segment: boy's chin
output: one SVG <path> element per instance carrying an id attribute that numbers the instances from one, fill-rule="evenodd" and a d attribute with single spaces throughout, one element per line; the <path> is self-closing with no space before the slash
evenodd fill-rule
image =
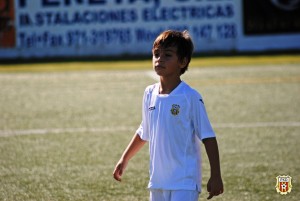
<path id="1" fill-rule="evenodd" d="M 163 73 L 159 71 L 155 71 L 158 76 L 164 76 L 164 74 Z"/>
<path id="2" fill-rule="evenodd" d="M 154 68 L 155 73 L 160 76 L 163 74 L 161 69 Z"/>

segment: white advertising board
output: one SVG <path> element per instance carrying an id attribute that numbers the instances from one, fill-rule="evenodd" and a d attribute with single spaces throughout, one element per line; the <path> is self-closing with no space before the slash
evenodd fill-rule
<path id="1" fill-rule="evenodd" d="M 234 51 L 260 50 L 261 49 L 289 47 L 289 43 L 294 47 L 300 49 L 299 38 L 299 34 L 295 34 L 290 42 L 286 43 L 287 37 L 280 35 L 279 45 L 272 45 L 268 40 L 272 40 L 273 35 L 263 36 L 245 36 L 243 25 L 243 0 L 238 0 L 3 0 L 0 16 L 1 20 L 0 39 L 0 58 L 17 58 L 73 56 L 107 56 L 127 54 L 150 54 L 153 41 L 160 32 L 167 29 L 189 30 L 195 44 L 195 52 Z M 257 39 L 260 44 L 255 44 Z"/>

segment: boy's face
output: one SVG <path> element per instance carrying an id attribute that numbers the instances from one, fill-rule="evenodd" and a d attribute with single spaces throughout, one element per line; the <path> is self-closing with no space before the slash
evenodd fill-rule
<path id="1" fill-rule="evenodd" d="M 181 74 L 181 69 L 185 67 L 185 63 L 184 62 L 180 62 L 177 55 L 177 47 L 171 46 L 173 47 L 164 47 L 154 48 L 152 52 L 153 56 L 152 60 L 153 64 L 153 67 L 156 73 L 160 76 L 166 77 L 171 76 L 180 76 Z"/>

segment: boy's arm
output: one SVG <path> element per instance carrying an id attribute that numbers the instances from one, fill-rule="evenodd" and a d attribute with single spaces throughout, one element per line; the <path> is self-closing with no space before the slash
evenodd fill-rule
<path id="1" fill-rule="evenodd" d="M 114 179 L 118 180 L 116 181 L 121 181 L 121 177 L 127 165 L 129 160 L 141 149 L 146 142 L 147 141 L 142 140 L 138 134 L 135 134 L 131 141 L 123 153 L 122 156 L 119 161 L 115 167 L 113 174 Z"/>
<path id="2" fill-rule="evenodd" d="M 218 196 L 218 195 L 223 193 L 224 190 L 221 175 L 220 166 L 219 153 L 217 141 L 215 137 L 211 138 L 208 138 L 203 140 L 208 157 L 211 169 L 211 175 L 209 180 L 207 184 L 207 189 L 209 193 L 209 197 L 206 199 L 210 199 L 214 196 Z"/>

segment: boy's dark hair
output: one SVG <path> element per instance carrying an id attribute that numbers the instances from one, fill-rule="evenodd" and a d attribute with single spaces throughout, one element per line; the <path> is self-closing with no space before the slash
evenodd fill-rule
<path id="1" fill-rule="evenodd" d="M 156 38 L 156 39 L 153 44 L 153 46 L 152 50 L 159 49 L 157 48 L 177 47 L 177 55 L 179 59 L 180 62 L 183 62 L 185 58 L 187 62 L 187 63 L 185 67 L 181 69 L 181 74 L 184 74 L 187 69 L 189 64 L 191 60 L 192 52 L 193 54 L 194 46 L 192 40 L 187 30 L 183 31 L 183 32 L 172 30 L 168 30 L 163 32 Z"/>

